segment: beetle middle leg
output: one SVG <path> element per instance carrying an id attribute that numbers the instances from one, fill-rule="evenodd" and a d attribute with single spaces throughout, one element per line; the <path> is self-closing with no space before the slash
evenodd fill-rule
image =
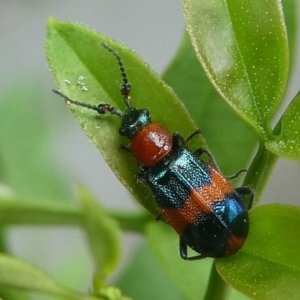
<path id="1" fill-rule="evenodd" d="M 201 133 L 200 129 L 197 129 L 196 131 L 192 133 L 189 137 L 185 139 L 179 132 L 175 132 L 173 135 L 173 146 L 174 148 L 178 148 L 180 145 L 180 144 L 184 145 L 189 142 L 192 138 Z"/>
<path id="2" fill-rule="evenodd" d="M 227 177 L 225 177 L 229 180 L 231 180 L 236 178 L 242 173 L 247 172 L 247 170 L 246 169 L 242 169 L 240 170 L 235 174 Z"/>

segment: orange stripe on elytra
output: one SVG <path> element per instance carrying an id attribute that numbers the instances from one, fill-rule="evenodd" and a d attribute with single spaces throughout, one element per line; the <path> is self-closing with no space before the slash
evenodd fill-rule
<path id="1" fill-rule="evenodd" d="M 245 238 L 238 237 L 234 235 L 232 235 L 228 240 L 228 246 L 227 250 L 226 255 L 230 255 L 236 253 L 243 245 L 245 241 Z"/>
<path id="2" fill-rule="evenodd" d="M 184 202 L 184 206 L 181 208 L 161 208 L 162 212 L 166 219 L 169 224 L 176 230 L 179 235 L 183 234 L 183 232 L 187 225 L 192 224 L 197 224 L 199 216 L 199 214 L 203 212 L 200 208 L 198 204 L 192 197 L 188 197 Z"/>
<path id="3" fill-rule="evenodd" d="M 202 186 L 198 189 L 191 189 L 190 194 L 184 201 L 182 208 L 168 208 L 162 207 L 161 210 L 167 221 L 177 232 L 180 236 L 188 224 L 197 224 L 199 217 L 201 213 L 209 214 L 212 213 L 212 203 L 218 201 L 222 201 L 225 197 L 227 193 L 233 191 L 233 188 L 227 180 L 213 168 L 210 168 L 211 176 L 211 184 Z"/>
<path id="4" fill-rule="evenodd" d="M 205 185 L 196 190 L 191 190 L 190 194 L 191 194 L 192 198 L 196 201 L 202 210 L 206 213 L 212 213 L 211 204 L 214 202 L 221 201 L 227 196 L 225 195 L 234 190 L 230 183 L 219 173 L 214 169 L 210 167 L 211 177 L 211 182 L 209 185 Z"/>

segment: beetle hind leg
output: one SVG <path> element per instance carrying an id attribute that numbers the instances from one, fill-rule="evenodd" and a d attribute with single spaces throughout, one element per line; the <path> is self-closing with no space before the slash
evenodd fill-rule
<path id="1" fill-rule="evenodd" d="M 251 188 L 247 187 L 237 187 L 239 188 L 235 188 L 236 192 L 240 195 L 244 195 L 249 196 L 250 199 L 248 204 L 247 207 L 249 211 L 252 208 L 254 200 L 254 192 Z"/>
<path id="2" fill-rule="evenodd" d="M 205 258 L 206 256 L 200 254 L 200 255 L 193 256 L 189 257 L 188 254 L 188 248 L 187 250 L 188 245 L 186 243 L 183 239 L 184 238 L 180 237 L 179 242 L 180 255 L 182 259 L 190 261 L 197 260 L 199 260 Z"/>

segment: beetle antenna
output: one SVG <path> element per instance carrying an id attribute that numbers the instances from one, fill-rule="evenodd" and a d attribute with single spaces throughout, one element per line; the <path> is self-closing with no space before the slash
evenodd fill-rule
<path id="1" fill-rule="evenodd" d="M 109 47 L 109 46 L 102 42 L 102 46 L 110 52 L 116 57 L 119 66 L 120 72 L 121 70 L 121 75 L 123 79 L 123 83 L 120 88 L 120 92 L 123 97 L 124 102 L 129 109 L 131 107 L 130 102 L 130 97 L 129 95 L 131 90 L 131 86 L 129 82 L 128 81 L 126 72 L 121 58 L 119 54 L 113 49 Z"/>
<path id="2" fill-rule="evenodd" d="M 57 94 L 63 98 L 69 103 L 70 103 L 84 107 L 90 109 L 97 111 L 100 114 L 105 114 L 109 113 L 117 115 L 120 117 L 122 117 L 122 112 L 118 109 L 108 104 L 102 103 L 98 105 L 93 105 L 91 104 L 78 101 L 72 99 L 67 96 L 59 91 L 54 89 L 52 89 L 53 92 Z"/>

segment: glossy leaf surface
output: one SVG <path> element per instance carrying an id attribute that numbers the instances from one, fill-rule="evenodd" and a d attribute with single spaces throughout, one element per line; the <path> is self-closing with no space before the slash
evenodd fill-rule
<path id="1" fill-rule="evenodd" d="M 222 99 L 208 79 L 194 53 L 189 37 L 185 34 L 182 39 L 181 44 L 176 55 L 164 74 L 163 79 L 174 88 L 175 91 L 187 107 L 202 133 L 212 154 L 216 160 L 220 168 L 224 174 L 233 174 L 238 170 L 246 167 L 250 157 L 257 142 L 257 137 L 251 127 L 240 118 Z"/>
<path id="2" fill-rule="evenodd" d="M 288 48 L 287 37 L 281 4 L 278 0 L 266 1 L 254 0 L 250 1 L 246 0 L 214 0 L 210 1 L 200 0 L 182 0 L 188 31 L 198 58 L 211 81 L 221 96 L 248 122 L 255 127 L 258 132 L 266 135 L 270 135 L 270 120 L 282 99 L 288 73 Z"/>
<path id="3" fill-rule="evenodd" d="M 217 269 L 225 281 L 243 293 L 254 299 L 299 299 L 300 295 L 300 260 L 298 251 L 299 247 L 300 233 L 298 229 L 300 225 L 300 209 L 295 207 L 281 204 L 274 204 L 262 206 L 254 209 L 250 214 L 250 233 L 243 248 L 236 254 L 227 258 L 217 260 Z"/>
<path id="4" fill-rule="evenodd" d="M 132 87 L 132 105 L 142 108 L 148 108 L 152 116 L 152 120 L 166 125 L 171 132 L 178 131 L 186 137 L 196 130 L 196 126 L 191 120 L 187 112 L 170 88 L 165 85 L 158 77 L 134 52 L 110 39 L 95 32 L 81 25 L 73 23 L 63 23 L 50 18 L 48 24 L 48 28 L 46 44 L 46 51 L 49 65 L 57 83 L 59 89 L 73 99 L 88 103 L 95 104 L 106 102 L 123 110 L 125 106 L 119 91 L 122 80 L 119 68 L 115 57 L 102 46 L 100 42 L 105 42 L 120 54 Z M 121 120 L 116 116 L 99 116 L 96 112 L 81 107 L 69 105 L 71 109 L 89 138 L 101 152 L 104 158 L 116 175 L 135 197 L 152 213 L 157 214 L 157 207 L 147 188 L 138 184 L 135 176 L 138 170 L 136 160 L 126 151 L 119 150 L 120 143 L 126 145 L 129 141 L 121 138 L 118 133 Z M 57 94 L 52 96 L 57 99 Z M 199 141 L 199 136 L 194 142 Z"/>

